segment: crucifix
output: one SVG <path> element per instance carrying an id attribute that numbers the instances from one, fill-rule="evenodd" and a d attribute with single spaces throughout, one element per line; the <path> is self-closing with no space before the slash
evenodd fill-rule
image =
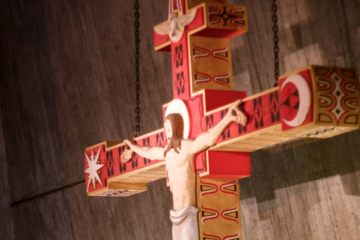
<path id="1" fill-rule="evenodd" d="M 241 224 L 239 188 L 239 179 L 251 176 L 250 152 L 302 137 L 326 138 L 359 128 L 359 108 L 360 96 L 356 70 L 349 68 L 318 66 L 308 66 L 280 77 L 279 86 L 249 97 L 243 91 L 233 91 L 233 80 L 231 50 L 231 38 L 247 32 L 249 27 L 246 6 L 229 5 L 227 0 L 169 0 L 168 20 L 154 27 L 154 37 L 155 51 L 171 51 L 172 67 L 173 101 L 163 105 L 163 116 L 165 128 L 135 138 L 136 146 L 132 141 L 118 142 L 104 142 L 87 148 L 85 152 L 85 165 L 87 192 L 89 196 L 128 196 L 146 191 L 147 183 L 165 177 L 170 187 L 173 183 L 170 165 L 171 159 L 162 161 L 169 144 L 167 137 L 174 134 L 175 127 L 171 125 L 171 116 L 177 116 L 183 124 L 182 135 L 179 148 L 172 149 L 166 153 L 175 157 L 185 149 L 188 142 L 217 127 L 223 126 L 213 145 L 195 152 L 192 162 L 194 171 L 194 199 L 197 209 L 197 218 L 198 238 L 202 240 L 220 240 L 241 239 Z M 247 117 L 247 123 L 240 124 L 226 119 L 233 118 L 233 110 L 244 112 Z M 161 154 L 157 157 L 141 154 L 137 147 L 144 149 L 163 149 Z M 120 160 L 126 149 L 126 143 L 135 153 L 131 160 L 125 163 Z M 241 98 L 241 105 L 231 104 Z"/>

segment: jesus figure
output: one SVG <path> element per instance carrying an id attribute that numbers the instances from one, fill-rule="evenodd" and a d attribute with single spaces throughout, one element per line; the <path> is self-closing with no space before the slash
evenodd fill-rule
<path id="1" fill-rule="evenodd" d="M 153 147 L 149 147 L 139 146 L 128 140 L 123 141 L 128 145 L 130 149 L 129 153 L 135 152 L 142 157 L 153 160 L 166 160 L 166 169 L 168 173 L 169 183 L 173 198 L 173 208 L 170 212 L 170 218 L 173 224 L 172 231 L 172 236 L 173 240 L 199 240 L 197 216 L 198 209 L 196 206 L 196 198 L 195 187 L 196 179 L 194 165 L 194 159 L 196 154 L 214 145 L 220 135 L 229 124 L 234 121 L 240 124 L 245 125 L 247 121 L 247 117 L 238 107 L 242 100 L 238 100 L 232 104 L 224 118 L 216 125 L 207 131 L 202 133 L 195 139 L 183 139 L 183 135 L 184 123 L 181 115 L 177 113 L 169 114 L 165 119 L 164 128 L 168 144 L 164 147 L 157 146 Z M 124 155 L 122 160 L 128 160 L 129 156 Z"/>

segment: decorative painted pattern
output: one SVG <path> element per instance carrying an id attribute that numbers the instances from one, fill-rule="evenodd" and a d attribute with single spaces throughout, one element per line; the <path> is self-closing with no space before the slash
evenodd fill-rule
<path id="1" fill-rule="evenodd" d="M 229 209 L 222 211 L 221 216 L 226 219 L 232 221 L 237 222 L 235 223 L 239 224 L 238 220 L 237 220 L 233 218 L 238 218 L 238 215 L 237 215 L 239 208 L 238 210 L 238 206 L 234 207 L 236 208 L 230 209 Z M 236 216 L 234 217 L 230 217 L 232 214 Z"/>
<path id="2" fill-rule="evenodd" d="M 196 58 L 201 58 L 210 56 L 210 51 L 208 49 L 193 45 L 193 60 L 194 62 Z"/>
<path id="3" fill-rule="evenodd" d="M 203 206 L 202 205 L 202 210 L 204 210 L 200 213 L 202 213 L 201 222 L 203 225 L 205 221 L 214 219 L 218 218 L 219 214 L 219 212 L 217 210 L 209 208 L 207 208 Z"/>
<path id="4" fill-rule="evenodd" d="M 197 204 L 199 209 L 198 218 L 199 220 L 200 240 L 213 240 L 236 239 L 241 239 L 241 223 L 239 191 L 239 184 L 238 180 L 228 179 L 202 179 L 198 177 L 197 180 L 197 186 L 196 190 L 197 194 Z M 211 194 L 203 195 L 205 189 L 209 189 L 211 187 L 213 189 L 220 189 L 220 191 L 213 191 Z"/>
<path id="5" fill-rule="evenodd" d="M 229 50 L 228 46 L 222 49 L 217 49 L 212 51 L 212 55 L 213 57 L 227 62 L 228 64 L 228 60 L 225 58 L 228 58 L 228 48 Z"/>
<path id="6" fill-rule="evenodd" d="M 220 186 L 220 189 L 223 193 L 230 194 L 234 195 L 236 197 L 238 196 L 237 191 L 237 187 L 236 189 L 237 184 L 237 180 L 233 180 L 235 181 L 229 183 L 225 183 Z"/>
<path id="7" fill-rule="evenodd" d="M 359 86 L 356 73 L 354 69 L 335 67 L 314 66 L 313 71 L 315 78 L 315 84 L 317 92 L 316 97 L 317 97 L 316 118 L 317 123 L 328 126 L 339 127 L 359 127 L 359 110 L 358 106 L 360 101 L 359 96 Z M 320 132 L 317 134 L 311 134 L 312 137 L 324 135 L 326 133 Z"/>
<path id="8" fill-rule="evenodd" d="M 204 185 L 201 185 L 200 189 L 201 193 L 200 191 L 200 196 L 203 200 L 204 197 L 203 196 L 207 194 L 213 194 L 217 192 L 218 190 L 218 189 L 217 185 L 200 180 L 200 183 Z M 210 190 L 209 188 L 210 185 Z"/>

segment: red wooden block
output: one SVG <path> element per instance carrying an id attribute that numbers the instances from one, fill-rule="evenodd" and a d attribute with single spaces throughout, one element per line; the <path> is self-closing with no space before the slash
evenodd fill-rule
<path id="1" fill-rule="evenodd" d="M 204 92 L 204 96 L 205 106 L 206 112 L 209 112 L 217 108 L 219 108 L 231 103 L 232 103 L 237 100 L 246 98 L 246 92 L 242 91 L 235 91 L 217 90 L 205 89 Z"/>
<path id="2" fill-rule="evenodd" d="M 180 40 L 176 43 L 171 44 L 172 65 L 173 85 L 173 93 L 174 99 L 182 99 L 184 100 L 189 99 L 190 95 L 189 74 L 188 53 L 187 38 L 185 33 Z"/>
<path id="3" fill-rule="evenodd" d="M 206 178 L 212 178 L 233 179 L 239 179 L 251 176 L 251 168 L 250 153 L 236 152 L 211 151 L 207 151 L 207 154 L 208 170 L 200 175 L 201 177 Z"/>

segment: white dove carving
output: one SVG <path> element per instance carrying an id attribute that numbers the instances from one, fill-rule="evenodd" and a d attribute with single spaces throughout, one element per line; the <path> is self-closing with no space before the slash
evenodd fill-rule
<path id="1" fill-rule="evenodd" d="M 161 35 L 165 35 L 169 34 L 170 39 L 174 42 L 175 42 L 179 41 L 182 36 L 183 32 L 183 29 L 180 29 L 193 21 L 196 15 L 197 9 L 194 10 L 184 15 L 179 15 L 178 17 L 178 13 L 174 12 L 171 13 L 168 22 L 154 28 L 155 32 Z"/>

